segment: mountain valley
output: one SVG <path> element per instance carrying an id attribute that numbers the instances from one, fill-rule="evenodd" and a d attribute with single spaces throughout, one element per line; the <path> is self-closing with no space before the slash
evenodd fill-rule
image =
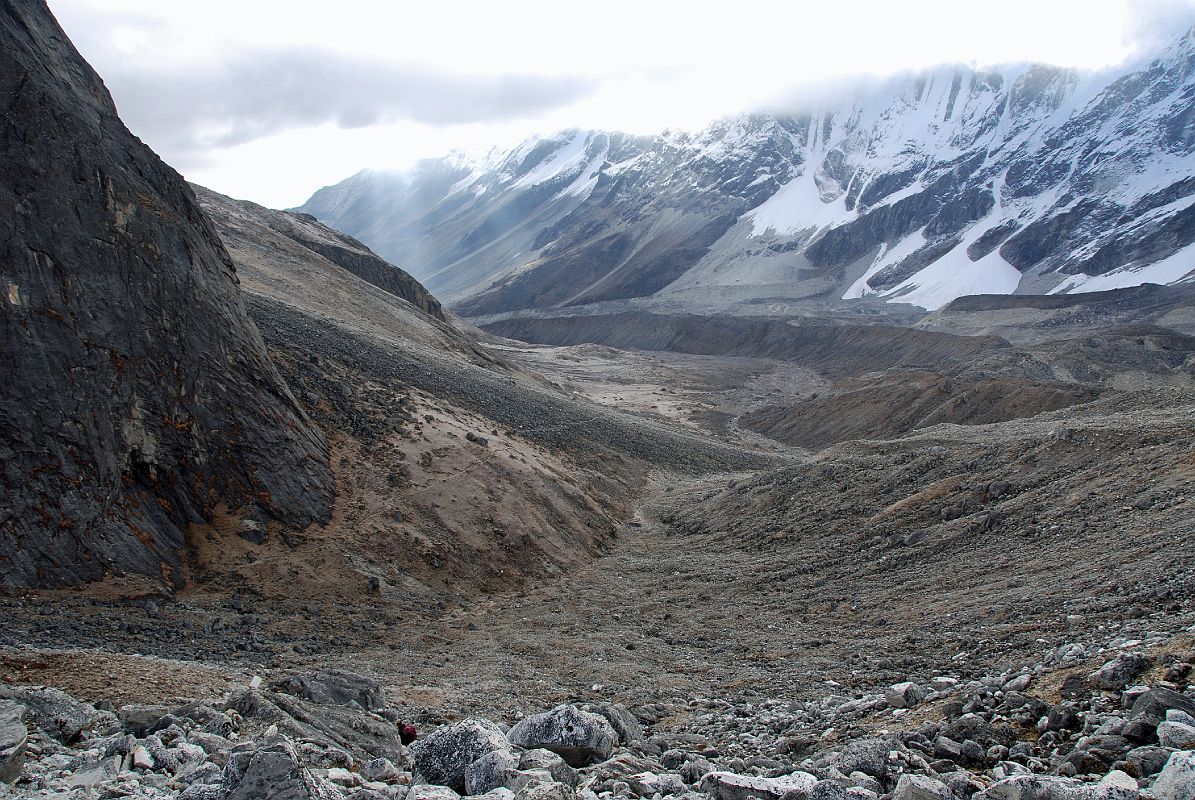
<path id="1" fill-rule="evenodd" d="M 1096 76 L 1056 69 L 942 70 L 869 87 L 848 104 L 805 115 L 760 114 L 719 122 L 703 133 L 638 137 L 577 130 L 474 163 L 448 157 L 399 176 L 367 172 L 320 192 L 301 210 L 277 211 L 186 182 L 122 125 L 110 96 L 40 0 L 2 0 L 0 82 L 6 102 L 0 162 L 4 241 L 0 408 L 0 797 L 339 800 L 1195 800 L 1195 318 L 1191 246 L 1193 36 L 1188 33 L 1157 59 Z"/>

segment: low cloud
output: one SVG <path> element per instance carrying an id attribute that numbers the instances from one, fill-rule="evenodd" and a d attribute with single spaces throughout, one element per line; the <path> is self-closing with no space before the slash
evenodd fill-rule
<path id="1" fill-rule="evenodd" d="M 398 65 L 371 59 L 351 57 L 315 48 L 290 48 L 241 53 L 207 71 L 160 72 L 111 70 L 104 77 L 129 128 L 165 153 L 182 169 L 214 148 L 232 147 L 287 130 L 332 123 L 344 128 L 358 128 L 410 120 L 436 126 L 503 121 L 530 117 L 580 101 L 595 91 L 596 82 L 589 78 L 516 75 L 479 76 L 451 73 L 417 65 Z"/>

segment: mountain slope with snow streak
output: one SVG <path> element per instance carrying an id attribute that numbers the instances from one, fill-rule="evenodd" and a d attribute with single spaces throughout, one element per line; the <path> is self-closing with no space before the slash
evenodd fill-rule
<path id="1" fill-rule="evenodd" d="M 933 309 L 968 294 L 1069 292 L 1190 279 L 1195 262 L 1195 65 L 1195 32 L 1188 32 L 1156 59 L 1097 75 L 1033 64 L 986 70 L 949 66 L 855 88 L 822 107 L 798 113 L 744 115 L 722 120 L 697 133 L 669 132 L 653 137 L 574 129 L 477 160 L 455 157 L 424 162 L 406 173 L 365 172 L 317 192 L 302 209 L 355 236 L 409 270 L 463 314 L 477 316 L 642 297 L 695 304 L 712 296 L 838 300 L 871 297 Z"/>

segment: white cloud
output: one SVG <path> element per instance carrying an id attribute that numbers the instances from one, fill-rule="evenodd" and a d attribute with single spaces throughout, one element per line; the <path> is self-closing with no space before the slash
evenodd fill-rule
<path id="1" fill-rule="evenodd" d="M 247 2 L 243 0 L 51 0 L 52 8 L 83 54 L 107 80 L 130 127 L 196 181 L 275 206 L 300 203 L 311 190 L 367 166 L 397 165 L 459 146 L 476 148 L 573 125 L 650 132 L 666 127 L 693 127 L 805 86 L 853 75 L 881 75 L 948 62 L 989 64 L 1031 60 L 1089 69 L 1115 64 L 1195 21 L 1195 0 L 947 0 L 776 2 L 749 0 L 715 6 L 694 3 L 611 0 L 595 5 L 543 0 L 438 0 L 434 3 L 379 3 L 374 0 Z"/>

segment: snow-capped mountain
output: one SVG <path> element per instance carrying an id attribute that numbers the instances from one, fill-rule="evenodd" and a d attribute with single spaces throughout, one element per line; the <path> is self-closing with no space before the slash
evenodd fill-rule
<path id="1" fill-rule="evenodd" d="M 363 172 L 315 194 L 301 209 L 351 234 L 410 271 L 463 313 L 474 315 L 646 296 L 682 301 L 715 295 L 736 299 L 874 296 L 933 309 L 966 294 L 1071 292 L 1183 280 L 1195 269 L 1195 37 L 1193 30 L 1152 61 L 1097 75 L 1032 64 L 984 71 L 950 66 L 858 88 L 825 107 L 792 114 L 753 114 L 723 120 L 696 134 L 669 132 L 651 138 L 576 129 L 473 161 L 457 157 L 427 161 L 404 173 Z"/>

